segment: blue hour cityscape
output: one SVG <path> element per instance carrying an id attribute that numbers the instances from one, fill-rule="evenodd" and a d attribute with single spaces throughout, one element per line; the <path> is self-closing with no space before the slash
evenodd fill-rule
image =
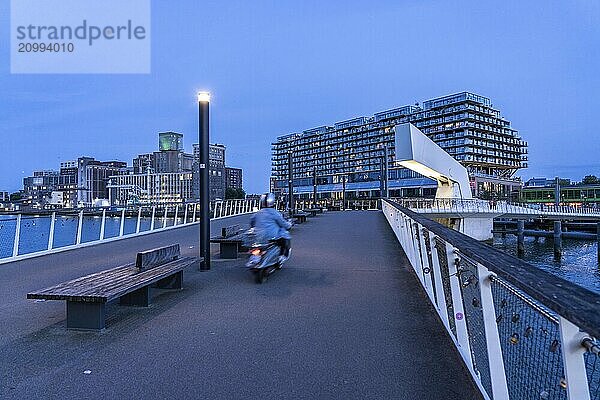
<path id="1" fill-rule="evenodd" d="M 600 400 L 600 142 L 594 136 L 600 57 L 595 51 L 600 33 L 600 5 L 593 2 L 413 2 L 211 2 L 105 1 L 13 0 L 0 4 L 6 46 L 0 53 L 0 114 L 4 143 L 0 166 L 0 399 L 282 399 L 528 399 Z"/>

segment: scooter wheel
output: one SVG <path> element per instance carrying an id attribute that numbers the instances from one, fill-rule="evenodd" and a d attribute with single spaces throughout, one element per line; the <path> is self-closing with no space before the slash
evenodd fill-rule
<path id="1" fill-rule="evenodd" d="M 267 277 L 266 269 L 261 269 L 255 273 L 255 277 L 256 283 L 261 284 L 265 282 Z"/>

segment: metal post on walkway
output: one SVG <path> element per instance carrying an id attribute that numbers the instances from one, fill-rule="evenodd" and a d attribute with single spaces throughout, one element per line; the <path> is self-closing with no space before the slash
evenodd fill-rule
<path id="1" fill-rule="evenodd" d="M 518 220 L 517 223 L 517 252 L 518 256 L 523 256 L 524 254 L 524 220 Z"/>
<path id="2" fill-rule="evenodd" d="M 597 225 L 597 255 L 598 263 L 600 263 L 600 222 L 598 222 Z"/>
<path id="3" fill-rule="evenodd" d="M 316 167 L 313 167 L 313 208 L 317 208 L 317 178 Z"/>
<path id="4" fill-rule="evenodd" d="M 343 175 L 342 178 L 342 210 L 345 210 L 346 208 L 346 183 L 347 175 Z"/>
<path id="5" fill-rule="evenodd" d="M 293 182 L 293 166 L 292 153 L 290 150 L 288 153 L 288 206 L 289 210 L 293 210 L 294 208 Z"/>
<path id="6" fill-rule="evenodd" d="M 556 260 L 560 260 L 562 253 L 562 232 L 561 221 L 554 221 L 553 226 L 553 241 L 554 257 Z"/>
<path id="7" fill-rule="evenodd" d="M 199 165 L 200 229 L 199 236 L 200 244 L 200 260 L 199 269 L 202 271 L 210 270 L 210 233 L 209 196 L 209 108 L 210 94 L 207 92 L 198 92 L 198 98 L 199 120 Z"/>
<path id="8" fill-rule="evenodd" d="M 389 168 L 388 153 L 388 149 L 386 144 L 384 147 L 384 196 L 385 198 L 389 198 Z"/>

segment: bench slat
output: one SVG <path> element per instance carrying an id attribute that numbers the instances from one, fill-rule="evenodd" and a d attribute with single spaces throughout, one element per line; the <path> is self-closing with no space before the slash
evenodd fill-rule
<path id="1" fill-rule="evenodd" d="M 110 280 L 110 279 L 75 294 L 79 296 L 88 296 L 106 298 L 106 301 L 110 301 L 108 294 L 106 293 L 116 288 L 120 288 L 119 290 L 127 292 L 131 291 L 129 286 L 131 281 L 137 277 L 143 277 L 157 275 L 157 276 L 166 277 L 165 270 L 168 270 L 181 261 L 188 258 L 182 258 L 166 264 L 161 265 L 145 271 L 138 272 L 137 268 L 133 268 L 133 273 L 122 275 L 116 279 Z"/>
<path id="2" fill-rule="evenodd" d="M 183 269 L 194 262 L 195 258 L 185 257 L 153 268 L 139 273 L 137 267 L 130 265 L 100 272 L 80 278 L 38 291 L 26 294 L 28 299 L 64 300 L 98 302 L 106 302 L 166 277 Z M 75 282 L 77 286 L 69 286 Z"/>
<path id="3" fill-rule="evenodd" d="M 173 260 L 180 256 L 180 244 L 173 244 L 173 245 L 162 247 L 140 252 L 137 253 L 136 260 L 136 265 L 141 271 L 149 269 Z"/>

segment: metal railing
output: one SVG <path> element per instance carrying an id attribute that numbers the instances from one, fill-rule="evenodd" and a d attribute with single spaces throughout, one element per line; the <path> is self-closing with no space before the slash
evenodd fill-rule
<path id="1" fill-rule="evenodd" d="M 296 209 L 310 209 L 315 206 L 325 208 L 329 210 L 335 210 L 339 211 L 348 210 L 377 210 L 381 208 L 379 199 L 354 199 L 345 201 L 338 199 L 319 199 L 316 203 L 311 200 L 295 200 L 294 204 Z"/>
<path id="2" fill-rule="evenodd" d="M 395 201 L 404 206 L 420 213 L 492 213 L 520 215 L 528 215 L 537 216 L 541 215 L 550 216 L 560 216 L 567 215 L 581 217 L 589 216 L 597 218 L 600 217 L 600 209 L 589 207 L 578 207 L 566 205 L 542 205 L 535 207 L 526 203 L 512 203 L 504 201 L 490 201 L 478 199 L 417 199 L 398 198 L 390 200 Z"/>
<path id="3" fill-rule="evenodd" d="M 383 200 L 382 211 L 391 226 L 420 282 L 485 399 L 539 400 L 544 399 L 600 400 L 600 366 L 598 338 L 600 334 L 600 295 L 583 288 L 430 220 L 393 201 Z"/>
<path id="4" fill-rule="evenodd" d="M 52 253 L 112 240 L 116 240 L 189 225 L 199 222 L 199 203 L 175 203 L 150 206 L 95 208 L 75 210 L 59 210 L 37 214 L 27 214 L 21 213 L 0 215 L 0 264 L 14 261 L 20 259 Z M 210 203 L 210 218 L 223 218 L 253 212 L 258 209 L 258 200 L 235 200 L 215 201 Z"/>

